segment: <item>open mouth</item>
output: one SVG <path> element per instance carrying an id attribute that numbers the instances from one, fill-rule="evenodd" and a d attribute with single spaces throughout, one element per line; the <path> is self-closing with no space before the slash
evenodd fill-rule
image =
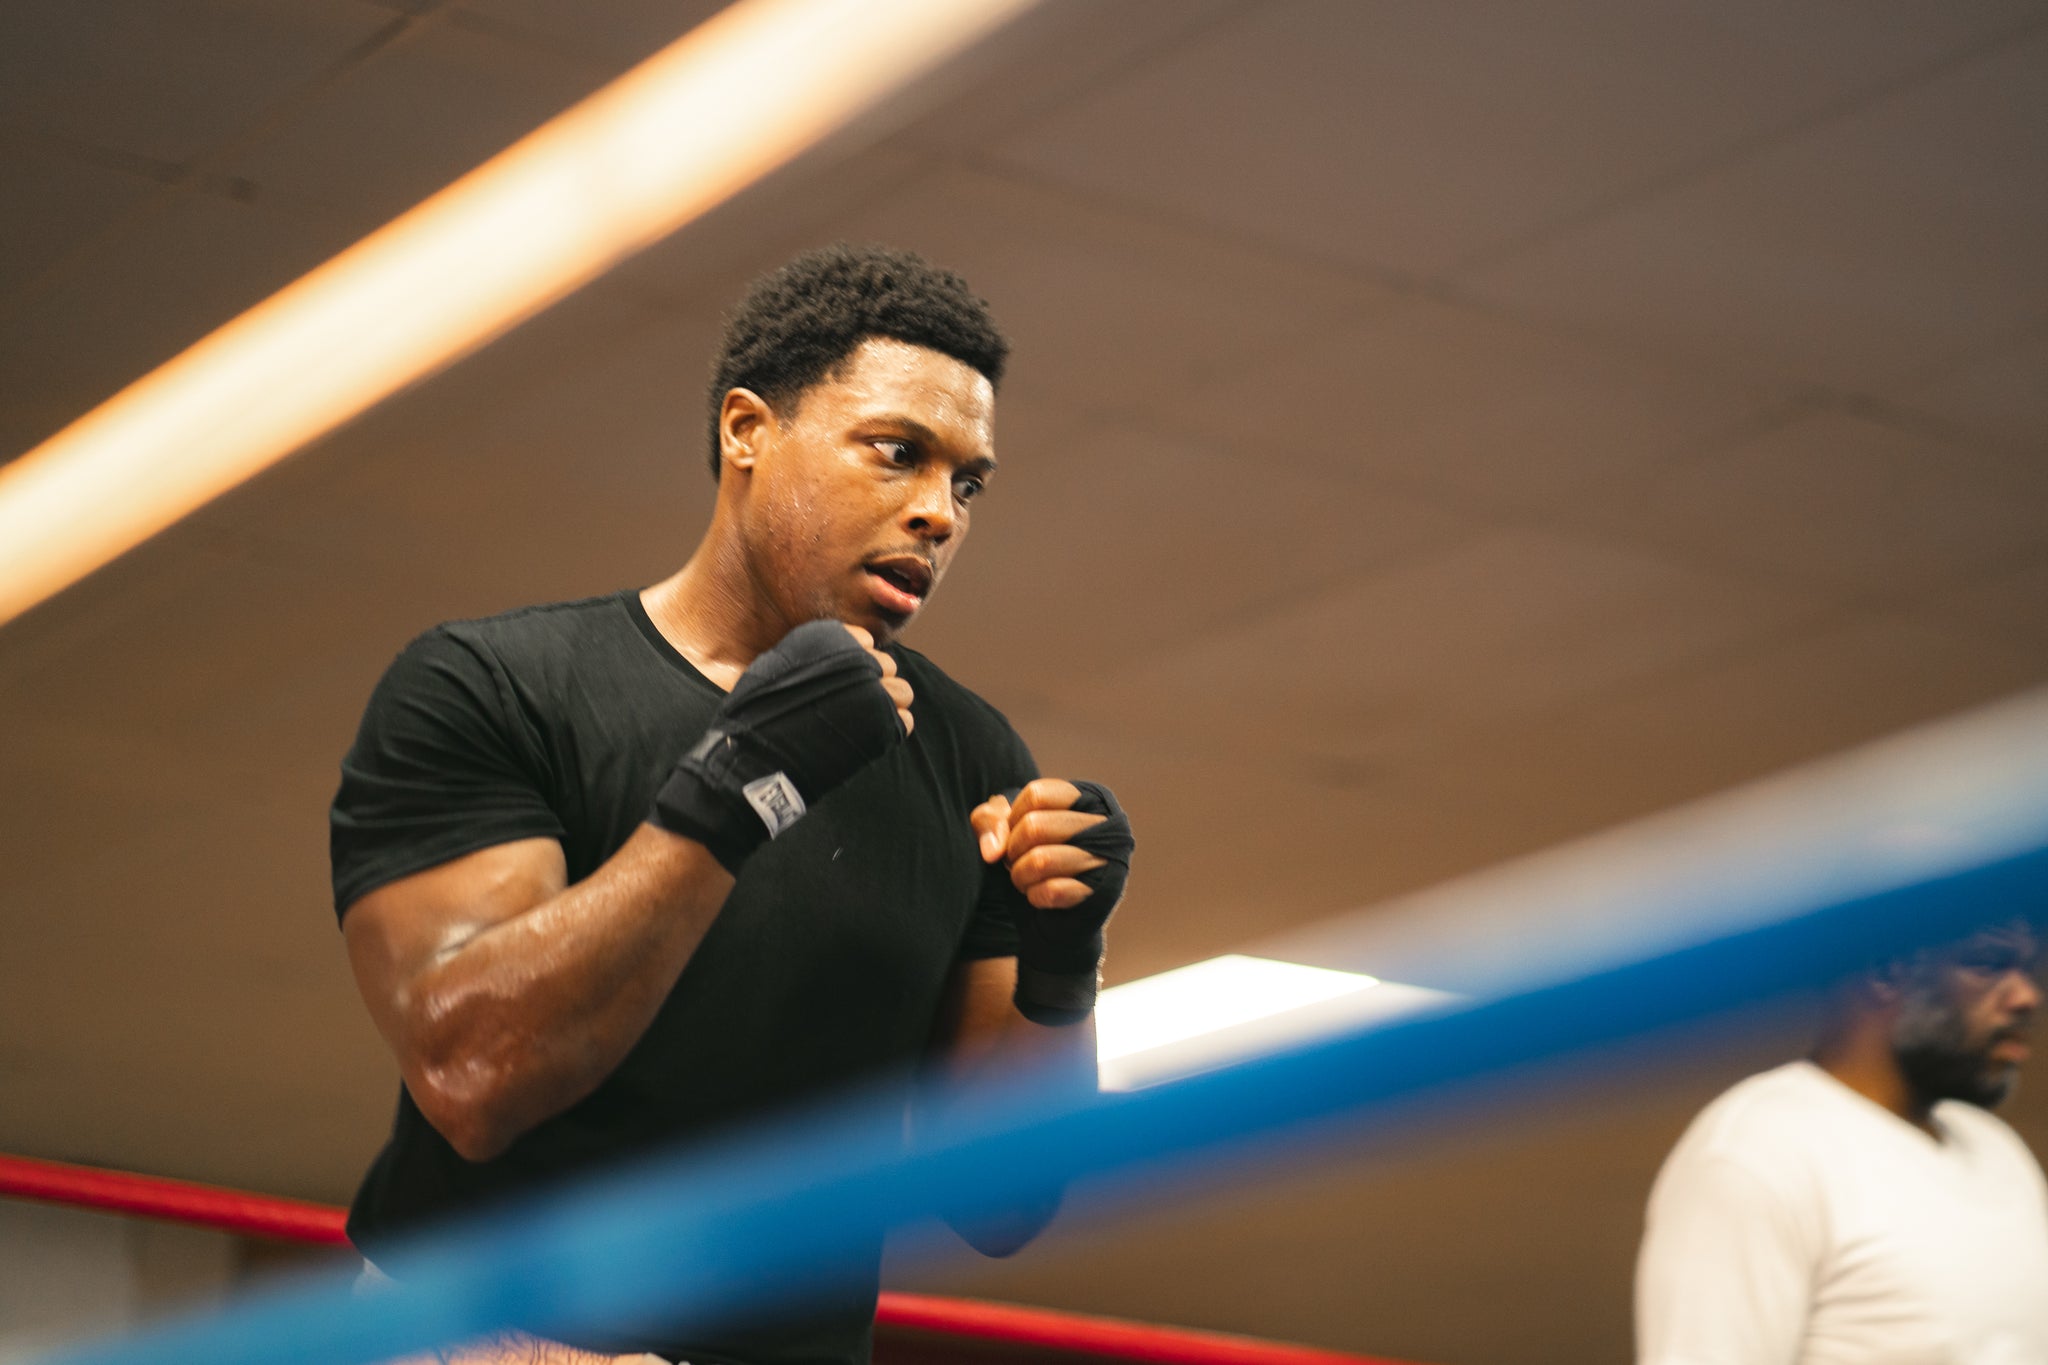
<path id="1" fill-rule="evenodd" d="M 864 568 L 869 577 L 871 591 L 880 606 L 893 614 L 906 615 L 917 610 L 929 592 L 933 582 L 933 573 L 929 563 L 919 558 L 908 556 L 900 556 L 868 562 Z"/>
<path id="2" fill-rule="evenodd" d="M 920 564 L 912 562 L 886 563 L 869 566 L 869 571 L 909 595 L 921 598 L 928 592 L 931 579 L 929 571 Z"/>

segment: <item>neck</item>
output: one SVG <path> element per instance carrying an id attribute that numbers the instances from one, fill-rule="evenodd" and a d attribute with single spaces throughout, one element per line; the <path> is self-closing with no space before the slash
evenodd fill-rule
<path id="1" fill-rule="evenodd" d="M 1813 1053 L 1812 1061 L 1849 1089 L 1933 1136 L 1940 1136 L 1931 1116 L 1932 1104 L 1916 1093 L 1899 1065 L 1890 1042 L 1888 1020 L 1858 1020 L 1823 1037 Z"/>
<path id="2" fill-rule="evenodd" d="M 641 592 L 642 602 L 659 631 L 697 668 L 719 685 L 729 687 L 754 659 L 778 642 L 794 624 L 782 620 L 755 580 L 738 537 L 731 533 L 728 517 L 718 514 L 688 561 L 676 573 Z"/>

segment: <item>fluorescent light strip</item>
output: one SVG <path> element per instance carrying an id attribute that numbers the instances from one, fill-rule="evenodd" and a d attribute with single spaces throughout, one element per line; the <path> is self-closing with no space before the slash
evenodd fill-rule
<path id="1" fill-rule="evenodd" d="M 1250 956 L 1225 955 L 1128 983 L 1103 992 L 1095 1012 L 1099 1057 L 1115 1058 L 1173 1044 L 1187 1038 L 1241 1025 L 1277 1013 L 1377 986 L 1375 977 Z"/>
<path id="2" fill-rule="evenodd" d="M 1440 992 L 1354 973 L 1259 957 L 1225 955 L 1105 990 L 1095 1010 L 1099 1064 L 1106 1089 L 1127 1089 L 1205 1070 L 1238 1058 L 1375 1018 L 1390 1018 L 1447 1004 L 1454 998 Z"/>
<path id="3" fill-rule="evenodd" d="M 7 621 L 409 383 L 431 374 L 778 168 L 896 90 L 1028 8 L 1036 0 L 742 0 L 509 149 L 149 374 L 0 471 L 0 624 Z"/>

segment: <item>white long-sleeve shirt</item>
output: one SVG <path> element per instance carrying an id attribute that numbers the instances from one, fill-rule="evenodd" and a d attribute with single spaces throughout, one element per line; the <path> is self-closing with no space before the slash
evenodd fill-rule
<path id="1" fill-rule="evenodd" d="M 1810 1063 L 1798 1062 L 1744 1080 L 1703 1109 L 1666 1161 L 1651 1196 L 1636 1280 L 1638 1365 L 2048 1365 L 2048 1184 L 2031 1153 L 2010 1127 L 1980 1107 L 1945 1101 L 1933 1113 L 1938 1139 L 1861 1096 Z"/>

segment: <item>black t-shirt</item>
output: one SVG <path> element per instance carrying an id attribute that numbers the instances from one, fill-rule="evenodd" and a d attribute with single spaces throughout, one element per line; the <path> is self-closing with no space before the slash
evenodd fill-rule
<path id="1" fill-rule="evenodd" d="M 397 1235 L 439 1217 L 686 1138 L 698 1137 L 857 1086 L 899 1088 L 907 1102 L 947 978 L 958 961 L 1016 952 L 999 870 L 980 863 L 968 815 L 977 803 L 1036 775 L 1028 750 L 1000 713 L 910 649 L 891 649 L 916 695 L 910 739 L 813 805 L 804 819 L 750 857 L 735 888 L 645 1035 L 592 1094 L 483 1163 L 460 1157 L 401 1089 L 393 1131 L 354 1200 L 348 1232 L 372 1258 Z M 560 841 L 572 883 L 591 874 L 633 834 L 677 758 L 700 737 L 723 694 L 660 635 L 634 591 L 439 626 L 412 642 L 377 685 L 348 756 L 330 818 L 336 912 L 377 887 L 485 847 L 536 836 Z M 602 1344 L 694 1359 L 789 1365 L 866 1360 L 877 1282 L 869 1272 L 813 1321 L 763 1324 L 709 1341 L 640 1339 Z"/>

